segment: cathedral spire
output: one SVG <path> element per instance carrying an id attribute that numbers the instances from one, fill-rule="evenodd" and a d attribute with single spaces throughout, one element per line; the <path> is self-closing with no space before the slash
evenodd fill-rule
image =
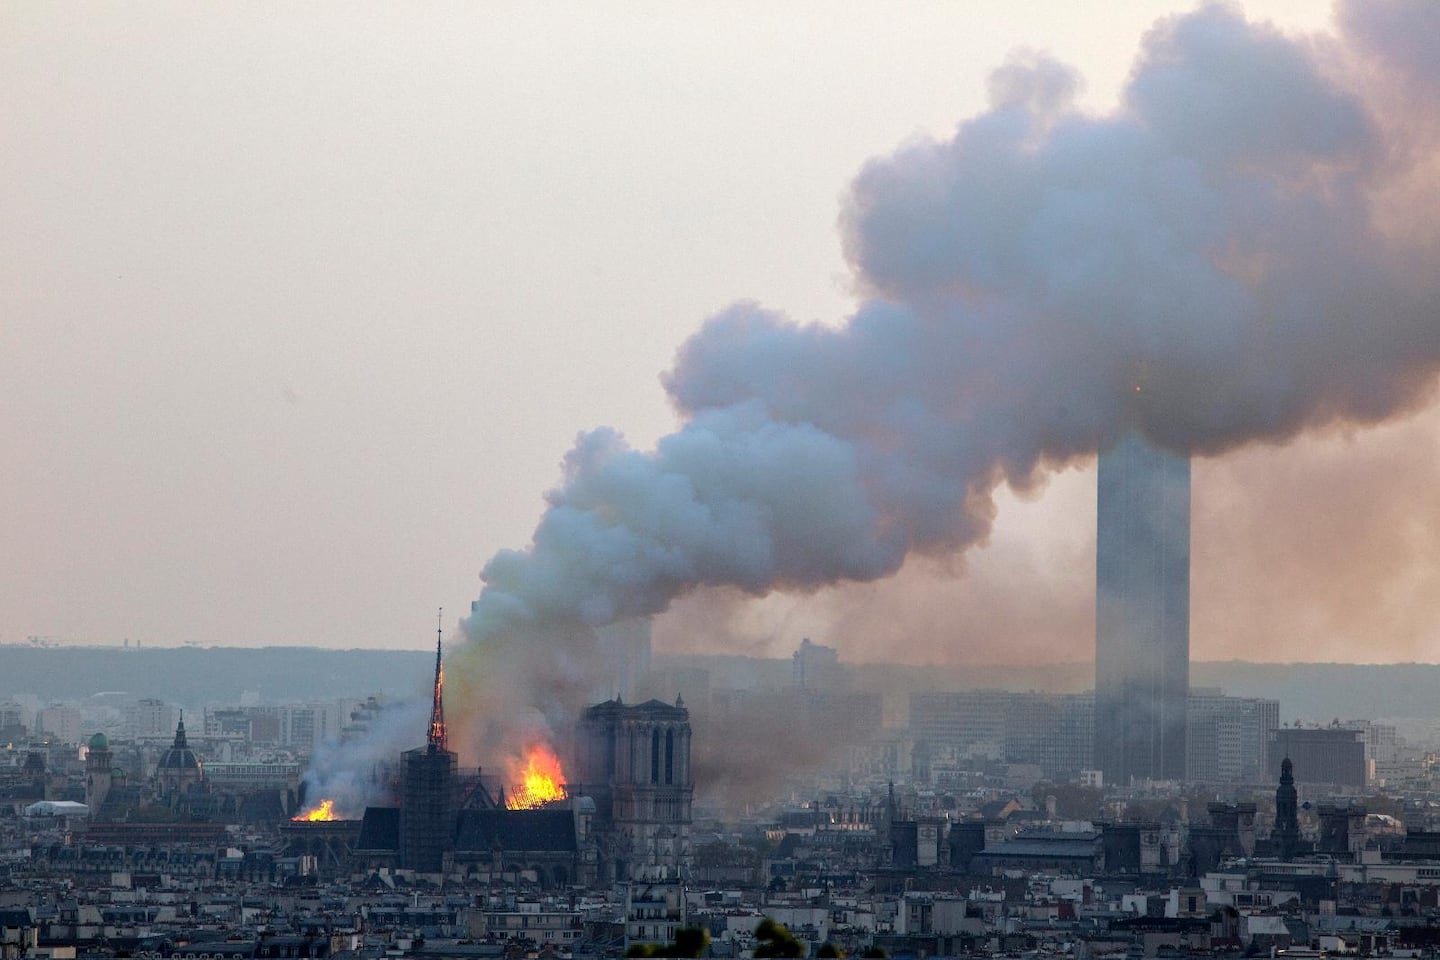
<path id="1" fill-rule="evenodd" d="M 432 714 L 428 737 L 428 748 L 431 753 L 448 751 L 448 740 L 443 710 L 442 692 L 443 687 L 442 644 L 443 606 L 437 614 L 437 635 L 436 656 Z"/>

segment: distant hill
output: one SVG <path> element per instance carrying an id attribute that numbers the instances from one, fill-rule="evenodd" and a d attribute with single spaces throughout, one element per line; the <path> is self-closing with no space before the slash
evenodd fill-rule
<path id="1" fill-rule="evenodd" d="M 1384 664 L 1366 665 L 1323 663 L 1274 664 L 1239 661 L 1191 662 L 1190 679 L 1191 687 L 1216 687 L 1233 696 L 1278 699 L 1282 721 L 1375 718 L 1440 718 L 1440 664 Z M 857 678 L 886 677 L 885 690 L 894 689 L 908 683 L 911 689 L 954 689 L 992 687 L 1002 689 L 1077 692 L 1094 688 L 1093 664 L 1086 662 L 1063 662 L 1032 667 L 1000 666 L 924 668 L 876 665 L 857 668 Z"/>
<path id="2" fill-rule="evenodd" d="M 95 648 L 0 645 L 0 697 L 31 693 L 43 700 L 80 700 L 106 690 L 188 704 L 236 704 L 247 690 L 269 703 L 384 694 L 394 696 L 424 694 L 431 678 L 433 654 L 427 651 L 341 650 L 295 647 L 229 648 Z M 1355 665 L 1318 663 L 1272 664 L 1226 661 L 1191 663 L 1191 685 L 1222 688 L 1231 695 L 1279 699 L 1282 719 L 1440 718 L 1440 664 Z M 857 688 L 881 691 L 898 706 L 910 691 L 985 688 L 1079 692 L 1093 686 L 1093 666 L 1086 662 L 1062 662 L 1037 666 L 860 664 L 852 667 Z M 654 661 L 660 685 L 680 681 L 679 672 L 704 672 L 710 687 L 784 688 L 790 681 L 790 660 L 746 657 L 656 654 Z M 676 691 L 661 690 L 656 695 L 673 696 Z"/>
<path id="3" fill-rule="evenodd" d="M 1273 664 L 1226 661 L 1191 664 L 1191 686 L 1215 686 L 1234 696 L 1269 697 L 1280 701 L 1282 721 L 1301 719 L 1318 721 L 1365 718 L 1440 718 L 1440 665 L 1407 663 L 1360 665 L 1324 663 Z"/>
<path id="4" fill-rule="evenodd" d="M 1323 663 L 1280 664 L 1222 661 L 1192 663 L 1190 679 L 1194 687 L 1217 687 L 1234 696 L 1274 698 L 1280 702 L 1282 721 L 1375 718 L 1440 718 L 1440 664 L 1396 664 L 1362 665 Z M 1040 665 L 944 665 L 860 664 L 851 667 L 857 688 L 884 692 L 888 703 L 906 697 L 910 691 L 936 691 L 985 688 L 1077 693 L 1093 688 L 1093 663 L 1065 661 Z M 780 686 L 790 681 L 789 660 L 697 655 L 655 656 L 658 668 L 704 670 L 710 675 L 711 686 L 743 685 L 736 680 L 763 678 L 756 686 Z"/>
<path id="5" fill-rule="evenodd" d="M 140 697 L 153 697 L 186 704 L 237 703 L 245 691 L 255 691 L 265 703 L 318 700 L 373 694 L 404 695 L 427 689 L 433 673 L 433 651 L 342 650 L 294 647 L 228 648 L 195 648 L 37 647 L 0 644 L 0 696 L 28 693 L 46 700 L 81 700 L 101 691 L 121 691 Z"/>

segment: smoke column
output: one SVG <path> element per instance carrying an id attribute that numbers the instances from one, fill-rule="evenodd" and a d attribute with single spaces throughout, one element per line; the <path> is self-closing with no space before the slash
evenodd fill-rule
<path id="1" fill-rule="evenodd" d="M 398 763 L 399 753 L 415 746 L 427 727 L 429 701 L 416 698 L 386 705 L 376 716 L 363 736 L 347 739 L 330 738 L 317 746 L 304 778 L 304 806 L 313 807 L 322 799 L 334 800 L 336 816 L 346 819 L 360 819 L 367 804 L 391 800 L 387 775 Z"/>
<path id="2" fill-rule="evenodd" d="M 999 485 L 1030 489 L 1056 468 L 1094 455 L 1131 430 L 1173 451 L 1209 456 L 1338 424 L 1369 425 L 1411 410 L 1433 395 L 1440 358 L 1440 247 L 1433 227 L 1440 113 L 1440 4 L 1365 1 L 1340 6 L 1337 35 L 1294 39 L 1218 5 L 1158 22 L 1146 37 L 1118 108 L 1106 116 L 1081 115 L 1071 104 L 1080 80 L 1068 67 L 1038 56 L 1016 56 L 990 77 L 990 110 L 961 124 L 950 140 L 917 142 L 864 166 L 843 206 L 840 227 L 862 305 L 840 325 L 799 325 L 754 303 L 738 303 L 711 318 L 681 348 L 663 383 L 685 424 L 650 450 L 634 450 L 610 427 L 580 435 L 527 549 L 501 551 L 482 569 L 483 589 L 465 626 L 469 640 L 450 658 L 461 709 L 484 715 L 469 741 L 497 742 L 516 727 L 564 732 L 596 666 L 593 627 L 658 612 L 687 591 L 722 585 L 756 595 L 887 577 L 910 555 L 948 556 L 985 542 Z"/>

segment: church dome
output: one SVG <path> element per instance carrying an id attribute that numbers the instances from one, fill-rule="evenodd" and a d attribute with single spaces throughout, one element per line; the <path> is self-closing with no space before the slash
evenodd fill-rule
<path id="1" fill-rule="evenodd" d="M 89 749 L 94 750 L 108 750 L 108 740 L 105 734 L 96 732 L 89 740 L 88 745 Z"/>
<path id="2" fill-rule="evenodd" d="M 182 717 L 177 726 L 175 738 L 172 744 L 161 757 L 157 767 L 158 773 L 200 772 L 201 766 L 198 756 L 188 744 Z"/>

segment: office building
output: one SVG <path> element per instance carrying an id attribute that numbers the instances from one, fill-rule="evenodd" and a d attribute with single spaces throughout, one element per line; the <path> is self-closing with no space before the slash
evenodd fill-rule
<path id="1" fill-rule="evenodd" d="M 131 740 L 170 737 L 176 726 L 176 717 L 173 707 L 159 699 L 151 698 L 143 698 L 125 707 L 124 728 L 125 737 Z"/>
<path id="2" fill-rule="evenodd" d="M 36 721 L 37 731 L 59 742 L 68 744 L 81 742 L 82 718 L 79 709 L 70 705 L 52 705 L 37 712 Z"/>
<path id="3" fill-rule="evenodd" d="M 848 671 L 840 664 L 838 651 L 832 647 L 814 643 L 808 638 L 803 638 L 800 646 L 792 656 L 792 685 L 797 688 L 816 689 L 840 689 L 848 686 Z"/>
<path id="4" fill-rule="evenodd" d="M 910 696 L 910 734 L 916 750 L 932 760 L 965 758 L 1038 765 L 1046 777 L 1071 778 L 1093 767 L 1095 754 L 1095 700 L 1092 694 L 1052 694 L 990 690 L 915 693 Z M 1187 780 L 1207 782 L 1265 782 L 1273 777 L 1268 761 L 1278 726 L 1279 704 L 1276 700 L 1227 696 L 1215 688 L 1197 688 L 1188 695 Z"/>
<path id="5" fill-rule="evenodd" d="M 1093 697 L 1088 694 L 1051 694 L 989 690 L 913 693 L 910 697 L 910 730 L 916 753 L 932 759 L 1000 760 L 1010 764 L 1036 764 L 1047 777 L 1064 777 L 1076 775 L 1093 764 Z"/>
<path id="6" fill-rule="evenodd" d="M 1368 783 L 1364 731 L 1342 727 L 1319 728 L 1283 728 L 1278 731 L 1273 755 L 1293 761 L 1294 781 L 1303 785 L 1360 790 Z"/>
<path id="7" fill-rule="evenodd" d="M 1186 776 L 1186 747 L 1189 633 L 1190 464 L 1188 458 L 1155 448 L 1137 435 L 1129 435 L 1100 455 L 1097 502 L 1095 759 L 1107 783 L 1121 784 L 1145 780 L 1180 780 Z"/>
<path id="8" fill-rule="evenodd" d="M 1279 727 L 1279 704 L 1276 700 L 1225 696 L 1221 691 L 1213 688 L 1192 688 L 1188 696 L 1187 735 L 1187 780 L 1202 782 L 1265 782 L 1273 779 L 1273 767 L 1269 760 L 1269 753 Z"/>

